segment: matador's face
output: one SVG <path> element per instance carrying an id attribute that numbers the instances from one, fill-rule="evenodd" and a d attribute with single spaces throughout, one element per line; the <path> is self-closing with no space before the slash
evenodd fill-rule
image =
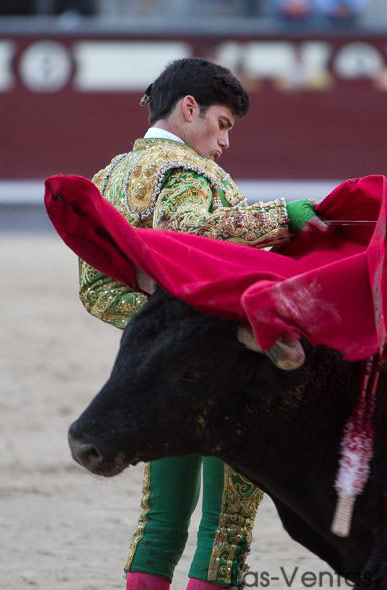
<path id="1" fill-rule="evenodd" d="M 218 160 L 221 156 L 224 150 L 229 147 L 229 131 L 234 127 L 235 117 L 229 108 L 223 105 L 212 105 L 202 114 L 198 108 L 195 112 L 192 120 L 188 128 L 186 127 L 185 142 L 201 155 L 214 160 Z"/>

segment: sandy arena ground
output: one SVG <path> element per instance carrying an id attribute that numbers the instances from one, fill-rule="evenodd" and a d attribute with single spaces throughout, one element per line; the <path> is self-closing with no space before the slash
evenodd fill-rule
<path id="1" fill-rule="evenodd" d="M 118 345 L 119 331 L 87 315 L 77 300 L 77 264 L 74 256 L 55 236 L 48 234 L 0 234 L 1 311 L 0 402 L 1 427 L 0 436 L 0 589 L 17 590 L 36 587 L 42 590 L 124 590 L 122 571 L 128 547 L 137 519 L 141 494 L 142 464 L 110 480 L 99 479 L 84 471 L 73 462 L 67 445 L 66 432 L 69 425 L 80 413 L 108 376 Z M 257 580 L 253 574 L 246 579 L 246 587 L 271 589 L 338 588 L 351 587 L 344 581 L 330 578 L 325 564 L 290 539 L 283 530 L 270 499 L 266 498 L 260 510 L 255 530 L 255 540 L 249 560 L 251 571 L 262 577 Z M 175 574 L 171 590 L 184 590 L 200 512 L 196 509 L 187 548 Z"/>

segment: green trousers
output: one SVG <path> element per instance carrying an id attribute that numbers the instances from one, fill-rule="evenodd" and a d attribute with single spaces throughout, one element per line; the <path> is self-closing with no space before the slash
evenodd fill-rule
<path id="1" fill-rule="evenodd" d="M 250 547 L 255 516 L 264 493 L 217 458 L 195 455 L 162 459 L 145 465 L 141 516 L 131 546 L 125 570 L 144 572 L 162 576 L 172 580 L 174 570 L 183 552 L 187 539 L 190 520 L 199 498 L 201 469 L 203 465 L 203 492 L 202 515 L 197 538 L 197 545 L 188 576 L 194 578 L 227 586 L 240 586 L 245 568 L 245 560 Z"/>

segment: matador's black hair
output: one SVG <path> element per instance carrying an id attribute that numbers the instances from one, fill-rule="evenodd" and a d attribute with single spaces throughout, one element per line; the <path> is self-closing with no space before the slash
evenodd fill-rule
<path id="1" fill-rule="evenodd" d="M 203 59 L 195 58 L 184 58 L 172 62 L 148 88 L 140 104 L 149 105 L 150 109 L 149 121 L 151 125 L 157 121 L 168 116 L 172 111 L 178 100 L 188 95 L 192 95 L 202 109 L 217 104 L 227 106 L 236 117 L 243 117 L 249 109 L 249 98 L 238 79 L 226 68 Z"/>

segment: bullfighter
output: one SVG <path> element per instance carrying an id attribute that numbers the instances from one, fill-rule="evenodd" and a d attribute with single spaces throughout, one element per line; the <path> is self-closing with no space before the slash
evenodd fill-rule
<path id="1" fill-rule="evenodd" d="M 144 137 L 136 140 L 131 151 L 114 157 L 110 164 L 95 175 L 93 181 L 105 197 L 136 227 L 180 231 L 233 242 L 259 248 L 280 246 L 288 241 L 290 233 L 295 233 L 313 224 L 322 230 L 324 225 L 313 212 L 314 203 L 308 200 L 287 202 L 280 200 L 249 205 L 231 178 L 216 162 L 229 146 L 229 134 L 237 118 L 243 117 L 249 109 L 249 98 L 239 82 L 228 69 L 202 59 L 188 58 L 172 62 L 148 88 L 141 102 L 150 108 L 150 127 Z M 191 455 L 163 459 L 146 464 L 143 483 L 142 512 L 131 544 L 125 569 L 127 590 L 168 590 L 177 564 L 186 544 L 190 519 L 199 498 L 201 468 L 203 468 L 203 504 L 196 549 L 190 569 L 187 590 L 212 590 L 234 587 L 241 588 L 247 553 L 250 547 L 255 516 L 263 495 L 261 491 L 217 458 Z M 147 296 L 113 280 L 80 261 L 80 298 L 85 307 L 92 315 L 121 329 L 146 304 Z"/>

